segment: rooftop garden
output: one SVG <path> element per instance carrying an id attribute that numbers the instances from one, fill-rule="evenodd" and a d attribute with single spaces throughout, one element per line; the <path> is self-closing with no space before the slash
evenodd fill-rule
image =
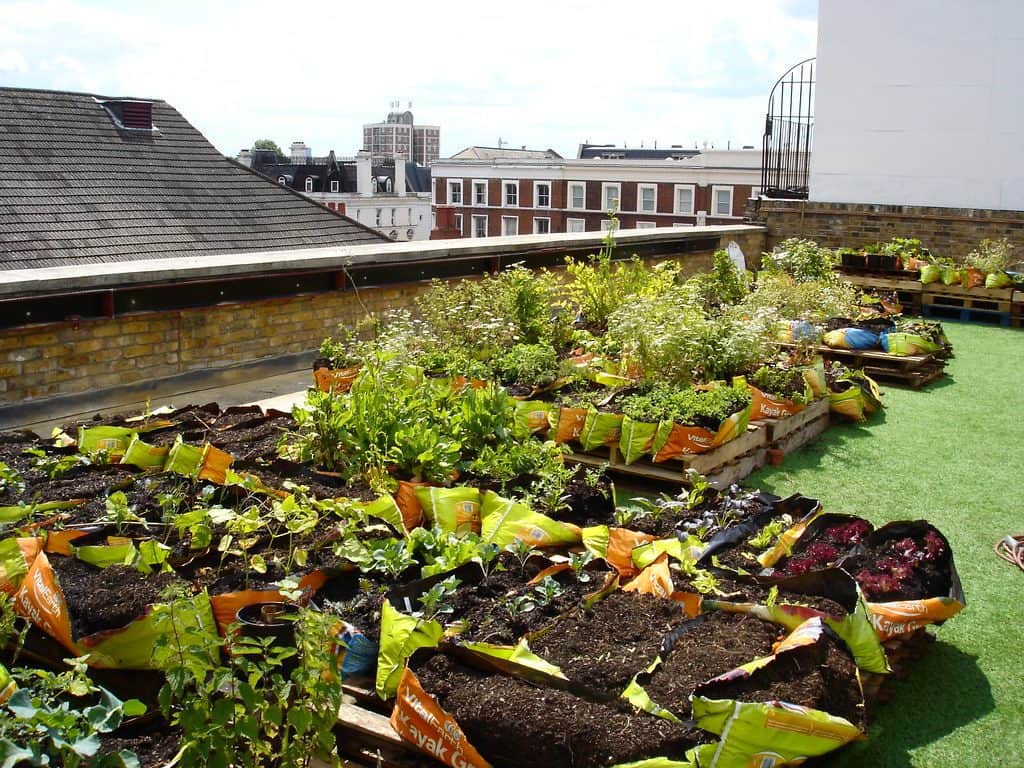
<path id="1" fill-rule="evenodd" d="M 954 727 L 983 738 L 1012 721 L 1013 645 L 1001 635 L 1013 603 L 974 601 L 980 585 L 998 596 L 1020 576 L 990 550 L 1012 528 L 995 465 L 1013 467 L 1015 444 L 993 448 L 992 403 L 1012 397 L 1018 337 L 1001 331 L 908 321 L 836 278 L 836 253 L 796 240 L 768 256 L 755 284 L 721 252 L 711 272 L 683 281 L 673 266 L 611 261 L 611 234 L 600 256 L 568 267 L 565 278 L 515 268 L 482 280 L 435 286 L 413 313 L 391 312 L 325 341 L 317 364 L 319 385 L 292 414 L 212 406 L 152 410 L 99 423 L 71 424 L 49 438 L 7 433 L 0 445 L 2 632 L 7 642 L 0 752 L 6 764 L 129 765 L 304 765 L 371 758 L 333 730 L 343 690 L 389 720 L 408 745 L 450 765 L 522 765 L 522 743 L 532 744 L 532 765 L 677 766 L 744 764 L 758 749 L 796 759 L 834 752 L 845 765 L 959 758 Z M 830 409 L 845 418 L 815 444 L 736 485 L 710 483 L 689 462 L 750 441 L 738 457 L 763 457 L 777 425 Z M 884 356 L 932 357 L 952 373 L 924 391 L 880 391 L 864 373 L 818 357 L 831 346 L 854 349 L 869 342 Z M 624 486 L 611 472 L 672 466 L 680 482 L 667 494 Z M 973 603 L 922 653 L 923 625 L 943 623 L 964 608 L 961 578 Z M 915 696 L 951 704 L 926 715 L 899 703 Z M 962 650 L 971 646 L 1001 679 L 993 680 Z"/>

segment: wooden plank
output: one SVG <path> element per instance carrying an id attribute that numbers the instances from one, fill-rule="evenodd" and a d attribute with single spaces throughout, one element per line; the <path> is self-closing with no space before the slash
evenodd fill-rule
<path id="1" fill-rule="evenodd" d="M 804 425 L 798 430 L 791 433 L 772 445 L 772 449 L 781 450 L 785 454 L 789 454 L 803 447 L 818 437 L 829 427 L 831 420 L 830 416 L 828 412 L 814 420 Z"/>
<path id="2" fill-rule="evenodd" d="M 963 298 L 969 297 L 984 298 L 995 300 L 1010 301 L 1014 291 L 1013 287 L 991 289 L 983 287 L 965 288 L 961 286 L 930 283 L 924 291 L 928 293 Z"/>
<path id="3" fill-rule="evenodd" d="M 1024 291 L 1020 290 L 1014 290 L 1012 294 L 1011 300 L 1014 305 L 1018 308 L 1024 307 Z"/>
<path id="4" fill-rule="evenodd" d="M 920 281 L 896 276 L 890 277 L 863 274 L 839 273 L 842 279 L 859 287 L 879 289 L 889 291 L 904 291 L 909 293 L 920 292 L 923 287 Z"/>
<path id="5" fill-rule="evenodd" d="M 718 490 L 723 490 L 734 484 L 739 483 L 753 473 L 767 464 L 767 449 L 761 448 L 721 468 L 707 476 L 708 483 Z"/>
<path id="6" fill-rule="evenodd" d="M 346 702 L 340 706 L 338 714 L 337 725 L 344 730 L 354 732 L 378 742 L 398 748 L 406 749 L 408 745 L 403 740 L 393 729 L 387 716 L 371 711 L 351 703 Z"/>
<path id="7" fill-rule="evenodd" d="M 744 434 L 710 451 L 664 462 L 668 464 L 679 462 L 683 467 L 681 472 L 691 468 L 705 475 L 719 467 L 766 445 L 768 432 L 766 426 L 759 424 L 751 424 Z"/>
<path id="8" fill-rule="evenodd" d="M 787 418 L 766 420 L 759 422 L 764 424 L 768 430 L 767 439 L 769 444 L 774 443 L 791 433 L 801 428 L 806 424 L 828 413 L 829 409 L 829 401 L 827 397 L 812 402 L 799 412 Z"/>
<path id="9" fill-rule="evenodd" d="M 923 297 L 923 305 L 974 309 L 998 312 L 1010 312 L 1011 304 L 1008 297 L 1004 299 L 989 296 L 951 295 L 940 293 L 924 292 Z"/>

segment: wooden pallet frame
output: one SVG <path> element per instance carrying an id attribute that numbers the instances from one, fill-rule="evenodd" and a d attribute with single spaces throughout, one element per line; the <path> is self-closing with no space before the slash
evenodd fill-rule
<path id="1" fill-rule="evenodd" d="M 941 291 L 932 291 L 926 290 L 923 294 L 923 305 L 938 306 L 953 308 L 968 309 L 1007 313 L 1011 310 L 1011 299 L 1009 295 L 1004 298 L 998 298 L 987 295 L 979 296 L 975 294 L 954 294 Z"/>
<path id="2" fill-rule="evenodd" d="M 573 463 L 596 467 L 606 466 L 611 471 L 620 475 L 685 485 L 687 470 L 692 469 L 703 475 L 714 488 L 722 489 L 739 482 L 768 463 L 769 449 L 793 452 L 818 436 L 830 425 L 828 398 L 814 402 L 798 413 L 786 418 L 749 424 L 745 434 L 711 451 L 658 463 L 653 462 L 648 456 L 626 465 L 616 445 L 589 452 L 576 452 L 568 454 L 567 459 Z"/>
<path id="3" fill-rule="evenodd" d="M 963 308 L 952 306 L 924 304 L 923 309 L 924 316 L 930 318 L 956 320 L 963 322 L 983 323 L 1007 327 L 1011 325 L 1012 317 L 1010 311 L 1002 312 L 994 310 L 975 308 Z"/>
<path id="4" fill-rule="evenodd" d="M 897 276 L 886 276 L 874 274 L 864 274 L 839 272 L 840 278 L 860 288 L 895 293 L 899 301 L 909 313 L 920 313 L 922 306 L 922 295 L 923 285 L 917 280 L 904 278 Z M 910 275 L 915 273 L 904 273 Z"/>
<path id="5" fill-rule="evenodd" d="M 835 360 L 843 363 L 852 368 L 861 369 L 873 378 L 897 382 L 916 388 L 920 388 L 944 376 L 945 361 L 933 355 L 892 355 L 878 350 L 851 350 L 835 349 L 822 345 L 813 345 L 812 351 L 827 360 Z M 792 343 L 780 342 L 781 348 L 792 349 L 798 346 Z"/>

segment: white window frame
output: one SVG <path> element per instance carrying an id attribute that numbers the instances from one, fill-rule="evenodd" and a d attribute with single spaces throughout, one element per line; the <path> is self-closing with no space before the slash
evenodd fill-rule
<path id="1" fill-rule="evenodd" d="M 518 180 L 502 180 L 502 194 L 501 201 L 502 207 L 519 207 L 519 184 Z M 509 188 L 514 189 L 515 200 L 511 204 L 509 201 Z"/>
<path id="2" fill-rule="evenodd" d="M 601 199 L 602 207 L 602 211 L 606 212 L 610 210 L 621 211 L 621 183 L 603 182 Z M 615 205 L 608 205 L 609 199 L 609 192 L 613 190 L 615 193 L 614 195 Z"/>
<path id="3" fill-rule="evenodd" d="M 314 191 L 314 182 L 312 177 L 306 177 L 305 182 L 305 192 L 310 193 Z"/>
<path id="4" fill-rule="evenodd" d="M 455 180 L 451 179 L 446 180 L 447 196 L 447 203 L 450 205 L 463 205 L 463 181 L 460 179 Z M 452 193 L 458 190 L 457 195 Z M 456 200 L 456 196 L 459 198 Z"/>
<path id="5" fill-rule="evenodd" d="M 691 223 L 681 222 L 673 222 L 672 226 L 676 228 L 681 228 L 692 227 L 695 225 Z"/>
<path id="6" fill-rule="evenodd" d="M 287 177 L 283 175 L 279 176 L 277 180 L 279 184 L 283 186 L 287 186 Z"/>
<path id="7" fill-rule="evenodd" d="M 472 215 L 471 220 L 471 232 L 470 234 L 471 238 L 486 237 L 488 236 L 488 219 L 487 215 Z M 478 234 L 477 227 L 478 220 L 483 220 L 484 224 L 483 229 L 483 234 Z"/>
<path id="8" fill-rule="evenodd" d="M 716 217 L 729 217 L 733 216 L 734 197 L 734 187 L 731 185 L 713 185 L 711 193 L 712 211 L 710 215 Z M 728 213 L 720 213 L 718 206 L 718 194 L 721 192 L 727 192 L 729 201 L 728 208 Z"/>
<path id="9" fill-rule="evenodd" d="M 657 212 L 658 202 L 658 188 L 657 184 L 648 184 L 642 183 L 637 185 L 637 198 L 636 211 L 639 213 L 648 213 L 652 214 Z M 643 206 L 643 191 L 648 189 L 653 190 L 653 195 L 652 208 L 646 210 Z"/>
<path id="10" fill-rule="evenodd" d="M 675 184 L 673 192 L 673 210 L 678 215 L 694 215 L 695 209 L 695 195 L 696 185 L 692 184 Z M 679 198 L 679 192 L 684 189 L 690 190 L 690 203 L 689 210 L 685 210 L 681 208 Z"/>
<path id="11" fill-rule="evenodd" d="M 331 180 L 330 185 L 330 191 L 333 193 L 339 193 L 339 180 Z"/>
<path id="12" fill-rule="evenodd" d="M 586 210 L 586 183 L 571 181 L 567 183 L 567 203 L 566 208 L 570 210 Z M 581 199 L 582 197 L 582 204 L 578 206 L 573 204 L 573 188 L 575 187 L 582 190 Z"/>
<path id="13" fill-rule="evenodd" d="M 657 227 L 657 222 L 651 221 L 637 221 L 635 225 L 635 229 L 652 229 Z"/>
<path id="14" fill-rule="evenodd" d="M 550 217 L 534 217 L 533 222 L 533 234 L 551 234 L 551 221 Z M 538 226 L 538 222 L 546 222 L 547 226 L 546 230 L 542 232 Z"/>
<path id="15" fill-rule="evenodd" d="M 454 226 L 460 233 L 464 234 L 463 227 L 463 214 L 456 213 L 454 216 Z"/>
<path id="16" fill-rule="evenodd" d="M 510 236 L 519 234 L 519 217 L 515 216 L 501 216 L 501 232 L 502 236 Z M 515 232 L 510 234 L 506 230 L 508 222 L 513 222 L 515 226 Z"/>
<path id="17" fill-rule="evenodd" d="M 586 232 L 586 220 L 579 218 L 566 218 L 566 232 Z M 578 226 L 578 229 L 574 229 L 573 226 Z"/>
<path id="18" fill-rule="evenodd" d="M 552 186 L 550 181 L 534 181 L 534 207 L 547 209 L 551 208 L 552 194 Z M 547 196 L 548 200 L 546 204 L 540 203 L 540 197 L 539 190 L 541 186 L 547 186 Z"/>
<path id="19" fill-rule="evenodd" d="M 603 219 L 600 223 L 600 231 L 606 232 L 610 230 L 614 232 L 621 228 L 617 220 L 614 222 L 610 219 Z"/>
<path id="20" fill-rule="evenodd" d="M 489 185 L 487 179 L 472 179 L 472 205 L 477 206 L 487 206 L 488 204 Z M 478 185 L 481 185 L 483 189 L 483 197 L 482 202 L 477 200 L 476 194 Z"/>
<path id="21" fill-rule="evenodd" d="M 376 208 L 375 213 L 375 226 L 379 227 L 382 226 L 382 216 L 383 208 Z"/>

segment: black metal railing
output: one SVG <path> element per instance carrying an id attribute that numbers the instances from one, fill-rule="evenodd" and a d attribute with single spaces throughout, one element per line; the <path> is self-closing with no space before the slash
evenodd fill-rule
<path id="1" fill-rule="evenodd" d="M 765 197 L 789 199 L 807 199 L 808 193 L 810 155 L 813 136 L 814 112 L 815 58 L 808 58 L 789 69 L 774 85 L 770 94 L 763 141 L 761 192 Z"/>

